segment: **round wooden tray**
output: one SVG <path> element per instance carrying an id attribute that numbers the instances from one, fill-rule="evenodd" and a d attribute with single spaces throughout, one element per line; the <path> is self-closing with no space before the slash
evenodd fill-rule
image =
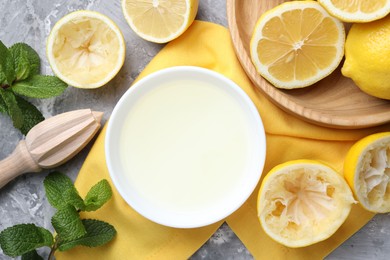
<path id="1" fill-rule="evenodd" d="M 277 89 L 259 75 L 252 63 L 250 57 L 250 41 L 255 24 L 262 13 L 286 1 L 280 0 L 267 1 L 265 0 L 227 0 L 227 13 L 229 28 L 236 53 L 246 73 L 253 83 L 274 103 L 284 110 L 310 122 L 324 126 L 335 128 L 353 129 L 364 128 L 390 122 L 390 101 L 375 98 L 364 93 L 357 87 L 351 79 L 342 76 L 340 70 L 342 64 L 334 73 L 312 86 L 300 89 L 290 90 Z"/>

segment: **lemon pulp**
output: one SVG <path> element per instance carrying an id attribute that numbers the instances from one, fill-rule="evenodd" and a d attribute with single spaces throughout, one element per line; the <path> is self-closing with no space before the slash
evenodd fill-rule
<path id="1" fill-rule="evenodd" d="M 382 18 L 387 15 L 390 11 L 390 0 L 374 0 L 376 1 L 368 0 L 356 0 L 352 1 L 338 0 L 318 0 L 318 2 L 324 6 L 327 10 L 330 13 L 339 19 L 346 22 L 367 22 L 375 20 Z"/>
<path id="2" fill-rule="evenodd" d="M 126 19 L 135 33 L 146 40 L 159 43 L 165 43 L 179 36 L 188 28 L 195 18 L 198 8 L 198 0 L 122 0 L 122 8 Z"/>
<path id="3" fill-rule="evenodd" d="M 102 86 L 115 76 L 123 64 L 125 53 L 125 47 L 123 37 L 119 29 L 112 20 L 105 16 L 96 12 L 88 11 L 77 11 L 69 14 L 57 22 L 48 38 L 47 51 L 49 62 L 52 67 L 55 74 L 70 85 L 83 88 L 94 88 Z"/>
<path id="4" fill-rule="evenodd" d="M 334 70 L 336 69 L 342 58 L 344 53 L 344 46 L 345 34 L 343 24 L 339 21 L 329 15 L 318 3 L 311 1 L 302 1 L 298 2 L 287 2 L 278 6 L 262 15 L 259 20 L 254 31 L 251 41 L 251 58 L 258 72 L 275 86 L 281 88 L 291 89 L 305 87 L 311 85 L 330 74 Z"/>
<path id="5" fill-rule="evenodd" d="M 341 225 L 349 214 L 353 200 L 352 193 L 344 179 L 340 175 L 330 168 L 317 162 L 308 160 L 299 160 L 286 163 L 273 168 L 263 181 L 260 191 L 258 208 L 260 220 L 263 227 L 267 234 L 277 241 L 289 247 L 300 247 L 309 245 L 324 240 L 334 233 Z"/>

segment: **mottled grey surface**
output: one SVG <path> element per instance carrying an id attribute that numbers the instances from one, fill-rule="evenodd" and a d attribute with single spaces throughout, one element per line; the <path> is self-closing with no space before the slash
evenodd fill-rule
<path id="1" fill-rule="evenodd" d="M 106 86 L 96 90 L 84 90 L 72 88 L 68 88 L 64 94 L 57 98 L 33 101 L 43 113 L 46 118 L 72 109 L 89 108 L 105 112 L 104 121 L 108 118 L 115 104 L 131 83 L 160 49 L 161 45 L 146 42 L 135 35 L 124 20 L 120 6 L 120 0 L 0 0 L 0 39 L 8 46 L 18 42 L 26 42 L 39 52 L 42 62 L 42 73 L 53 74 L 46 60 L 45 47 L 45 41 L 52 27 L 57 20 L 69 12 L 80 9 L 88 9 L 98 11 L 107 15 L 116 22 L 124 34 L 126 41 L 127 52 L 125 64 L 117 77 Z M 53 212 L 44 195 L 42 181 L 49 171 L 45 171 L 40 173 L 23 175 L 0 190 L 0 230 L 18 223 L 34 223 L 47 228 L 51 228 L 50 220 Z M 327 259 L 388 259 L 390 254 L 390 214 L 378 215 L 361 230 L 332 253 Z M 225 223 L 211 238 L 192 258 L 197 259 L 252 259 L 251 255 Z M 227 26 L 226 9 L 225 0 L 200 0 L 200 6 L 197 19 L 210 21 Z M 22 137 L 20 133 L 12 128 L 12 124 L 8 118 L 0 114 L 0 159 L 4 158 L 10 154 Z M 66 173 L 74 180 L 88 152 L 89 146 L 75 158 L 57 169 Z M 0 259 L 10 259 L 2 254 L 0 249 Z M 47 255 L 47 251 L 43 250 L 42 253 Z"/>

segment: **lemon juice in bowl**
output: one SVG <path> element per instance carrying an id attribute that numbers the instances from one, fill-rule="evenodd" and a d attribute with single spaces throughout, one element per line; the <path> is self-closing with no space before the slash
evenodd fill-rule
<path id="1" fill-rule="evenodd" d="M 249 196 L 258 183 L 261 174 L 265 156 L 265 137 L 260 117 L 252 102 L 240 88 L 228 79 L 212 71 L 194 67 L 177 67 L 158 72 L 138 82 L 122 97 L 114 111 L 108 127 L 106 151 L 109 170 L 115 185 L 127 203 L 142 215 L 158 223 L 169 226 L 189 228 L 207 225 L 222 219 L 238 208 Z"/>

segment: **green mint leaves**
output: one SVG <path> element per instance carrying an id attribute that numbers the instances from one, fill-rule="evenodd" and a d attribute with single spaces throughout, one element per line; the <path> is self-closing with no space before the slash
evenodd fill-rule
<path id="1" fill-rule="evenodd" d="M 38 254 L 35 249 L 31 251 L 26 253 L 22 255 L 22 256 L 21 260 L 43 260 L 43 258 L 39 255 Z"/>
<path id="2" fill-rule="evenodd" d="M 12 90 L 15 94 L 18 94 L 22 96 L 34 98 L 48 98 L 60 95 L 64 91 L 66 87 L 62 81 L 58 78 L 53 76 L 35 75 L 27 79 L 19 82 L 17 82 L 13 85 Z"/>
<path id="3" fill-rule="evenodd" d="M 112 191 L 109 184 L 107 180 L 102 180 L 92 187 L 88 193 L 85 198 L 85 211 L 95 211 L 105 204 L 111 197 L 112 195 Z"/>
<path id="4" fill-rule="evenodd" d="M 24 43 L 17 43 L 12 46 L 8 49 L 13 57 L 15 70 L 16 74 L 16 79 L 21 80 L 25 79 L 31 76 L 39 74 L 40 70 L 40 59 L 37 53 L 31 47 Z"/>
<path id="5" fill-rule="evenodd" d="M 47 197 L 50 204 L 58 210 L 52 218 L 51 222 L 56 232 L 54 239 L 50 231 L 32 224 L 21 224 L 10 227 L 4 230 L 0 233 L 0 246 L 5 254 L 12 257 L 22 255 L 22 259 L 29 260 L 42 259 L 35 250 L 40 247 L 49 246 L 52 250 L 49 259 L 53 256 L 55 250 L 65 251 L 77 246 L 97 247 L 105 244 L 112 240 L 116 234 L 115 228 L 111 225 L 103 221 L 92 219 L 80 219 L 79 211 L 92 211 L 96 210 L 105 204 L 112 197 L 112 191 L 109 183 L 105 180 L 100 181 L 91 188 L 84 200 L 80 196 L 70 179 L 64 174 L 57 172 L 53 172 L 44 179 L 44 185 Z"/>
<path id="6" fill-rule="evenodd" d="M 77 239 L 68 242 L 64 242 L 60 243 L 59 248 L 60 251 L 65 251 L 77 246 L 97 247 L 103 245 L 112 240 L 116 233 L 114 227 L 109 224 L 105 222 L 91 219 L 83 219 L 82 222 L 84 226 L 86 231 L 85 235 Z"/>
<path id="7" fill-rule="evenodd" d="M 16 43 L 8 49 L 0 40 L 0 113 L 7 114 L 12 120 L 14 127 L 18 129 L 25 135 L 36 124 L 45 119 L 36 107 L 22 97 L 33 98 L 49 98 L 60 95 L 67 88 L 67 84 L 62 81 L 58 78 L 54 76 L 49 76 L 39 75 L 40 71 L 40 59 L 37 53 L 31 47 L 24 43 Z M 29 112 L 32 108 L 33 112 Z"/>
<path id="8" fill-rule="evenodd" d="M 78 192 L 74 186 L 72 181 L 66 176 L 58 172 L 53 172 L 47 176 L 44 181 L 44 185 L 47 197 L 50 204 L 56 209 L 60 209 L 68 205 L 72 206 L 79 210 L 85 208 L 83 199 L 79 196 Z"/>
<path id="9" fill-rule="evenodd" d="M 71 241 L 79 238 L 85 235 L 86 231 L 80 218 L 79 213 L 74 207 L 70 205 L 66 205 L 57 211 L 52 218 L 51 222 L 58 235 L 61 239 L 61 241 Z"/>
<path id="10" fill-rule="evenodd" d="M 33 224 L 20 224 L 6 229 L 0 233 L 0 244 L 3 251 L 6 255 L 13 257 L 19 256 L 29 252 L 37 248 L 45 246 L 51 246 L 53 243 L 53 237 L 50 231 L 40 227 L 38 227 Z"/>
<path id="11" fill-rule="evenodd" d="M 78 210 L 85 211 L 95 211 L 105 204 L 112 196 L 112 191 L 110 186 L 107 180 L 102 180 L 93 186 L 87 194 L 84 201 L 80 196 L 78 192 L 75 188 L 71 180 L 66 176 L 58 172 L 53 172 L 44 179 L 44 185 L 47 197 L 49 202 L 53 207 L 58 209 L 62 208 L 67 205 L 71 205 Z"/>
<path id="12" fill-rule="evenodd" d="M 40 122 L 44 120 L 44 118 L 40 111 L 33 105 L 31 103 L 20 97 L 15 95 L 17 105 L 22 112 L 23 114 L 23 123 L 21 128 L 20 129 L 21 132 L 25 134 L 33 127 Z M 1 108 L 0 111 L 1 113 Z"/>
<path id="13" fill-rule="evenodd" d="M 14 65 L 13 58 L 10 52 L 6 46 L 0 41 L 0 70 L 2 74 L 2 80 L 1 84 L 6 84 L 11 85 L 12 83 L 15 79 L 16 78 Z"/>
<path id="14" fill-rule="evenodd" d="M 23 126 L 23 112 L 19 107 L 16 100 L 16 96 L 10 91 L 8 90 L 4 90 L 0 88 L 0 97 L 5 105 L 4 109 L 5 109 L 12 120 L 15 127 L 19 129 Z"/>

